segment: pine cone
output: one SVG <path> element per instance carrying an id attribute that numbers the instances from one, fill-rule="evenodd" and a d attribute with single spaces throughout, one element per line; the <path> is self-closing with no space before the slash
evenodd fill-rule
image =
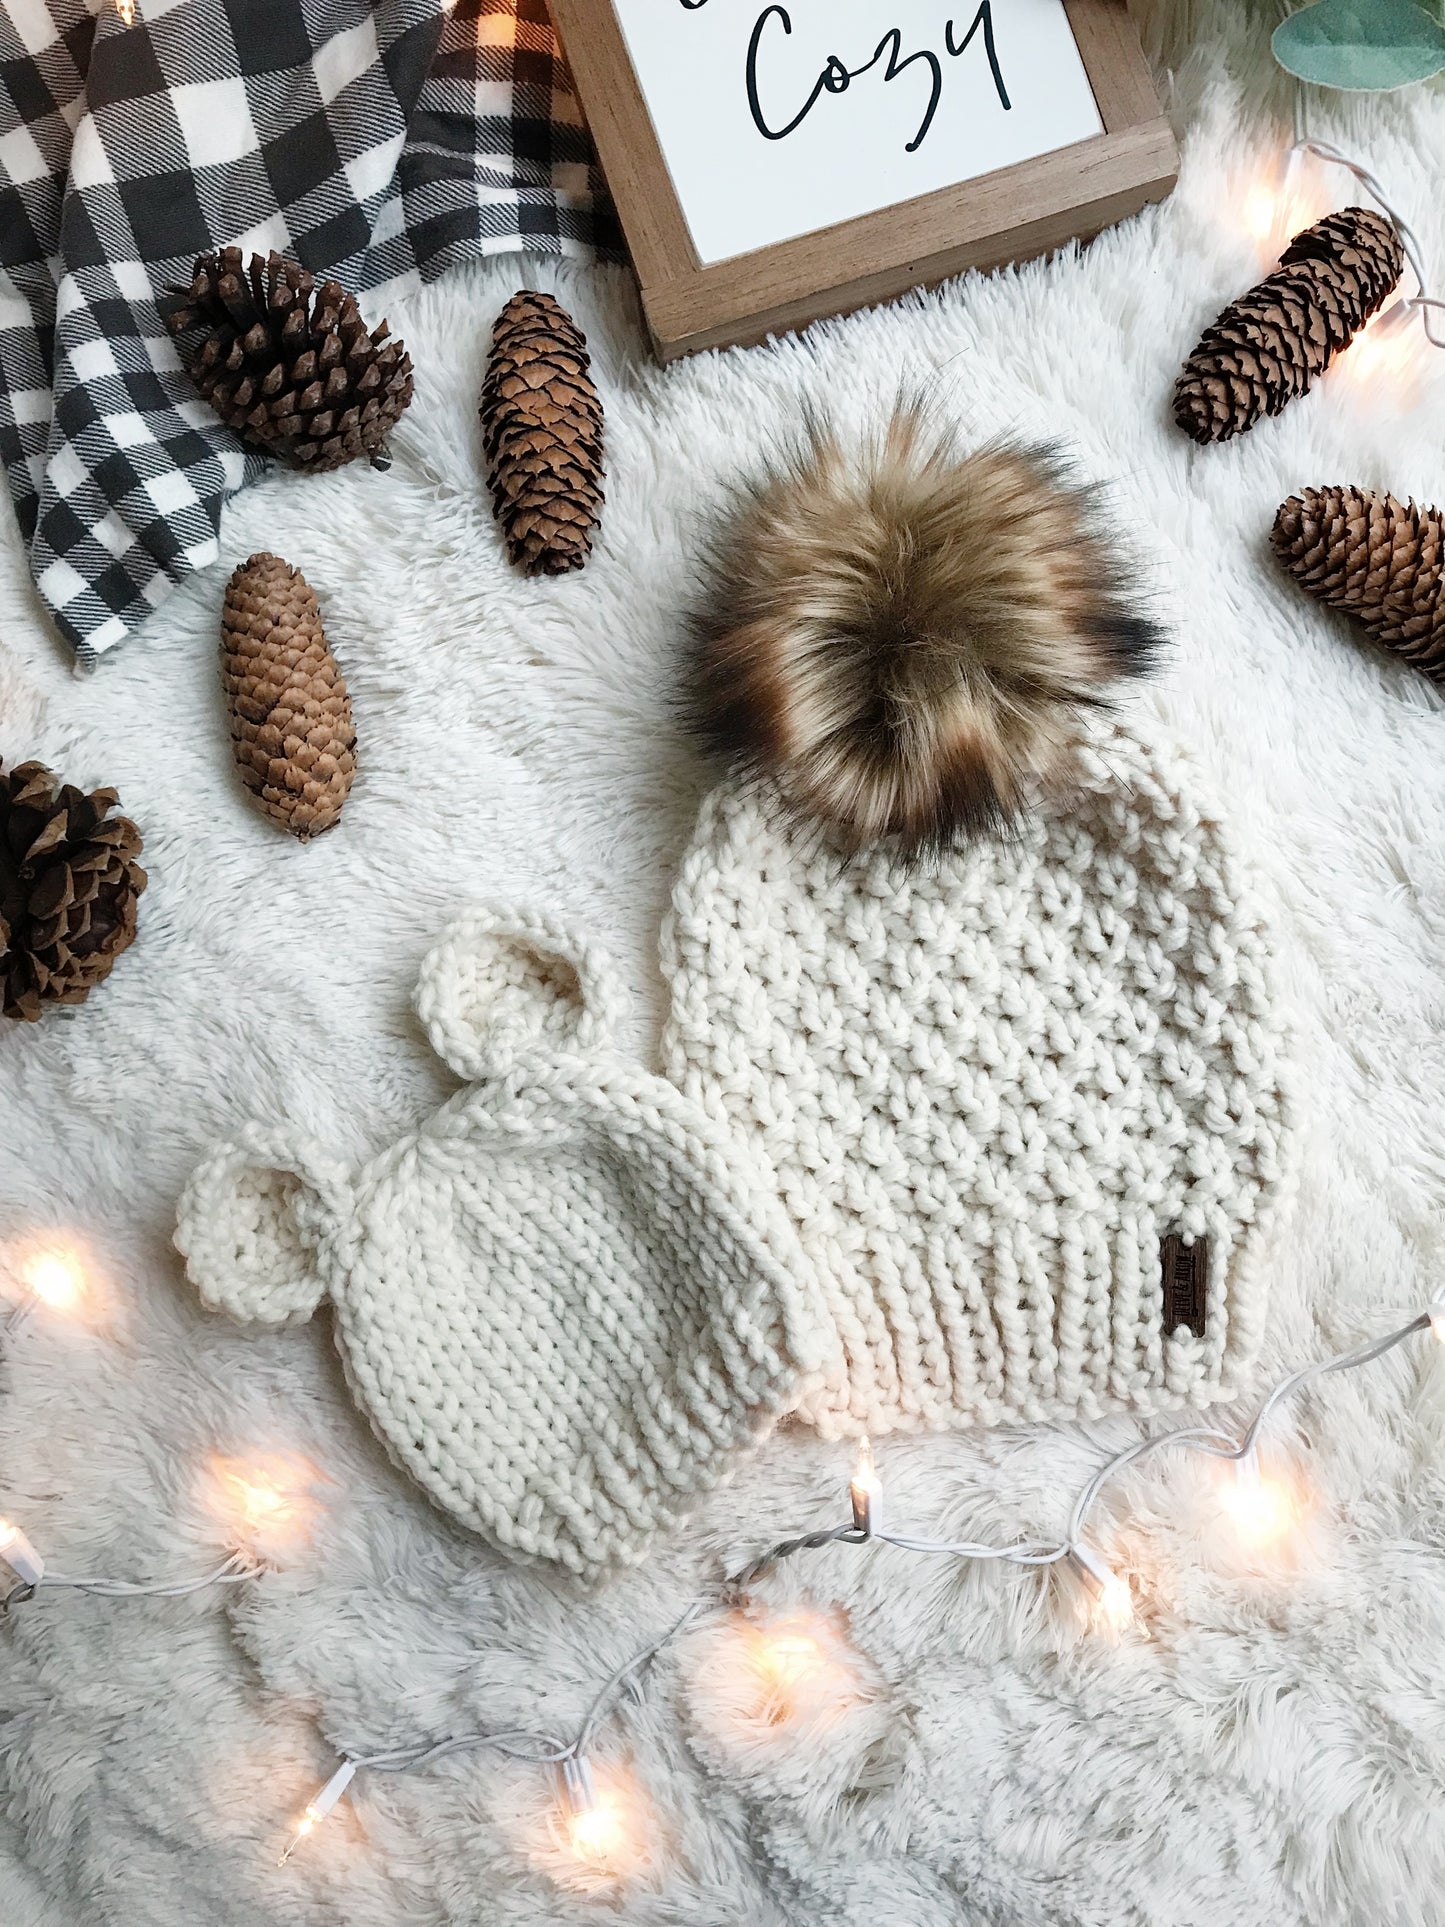
<path id="1" fill-rule="evenodd" d="M 304 842 L 332 827 L 339 818 L 354 777 L 356 739 L 347 687 L 325 637 L 318 602 L 301 572 L 270 553 L 258 553 L 234 571 L 227 586 L 222 617 L 221 665 L 235 759 L 243 781 L 267 814 Z"/>
<path id="2" fill-rule="evenodd" d="M 364 455 L 381 467 L 378 450 L 412 398 L 412 365 L 402 342 L 390 340 L 385 322 L 369 333 L 354 296 L 330 279 L 317 286 L 311 274 L 273 251 L 267 258 L 252 255 L 248 274 L 238 247 L 197 258 L 190 290 L 180 291 L 165 320 L 178 338 L 203 327 L 206 336 L 187 353 L 189 374 L 221 418 L 245 439 L 294 466 L 316 472 L 333 469 Z"/>
<path id="3" fill-rule="evenodd" d="M 529 574 L 558 574 L 585 565 L 602 503 L 602 405 L 591 379 L 584 336 L 552 295 L 523 289 L 506 304 L 496 322 L 480 406 L 489 484 L 510 557 Z"/>
<path id="4" fill-rule="evenodd" d="M 34 1021 L 47 1004 L 72 1005 L 84 1002 L 93 987 L 103 981 L 136 934 L 137 898 L 146 886 L 147 876 L 135 860 L 143 847 L 140 832 L 130 819 L 108 814 L 118 800 L 115 790 L 100 789 L 87 795 L 71 785 L 63 785 L 39 762 L 26 762 L 6 774 L 0 764 L 0 1009 L 9 1018 Z"/>
<path id="5" fill-rule="evenodd" d="M 1331 214 L 1293 238 L 1277 269 L 1224 311 L 1203 336 L 1186 363 L 1175 388 L 1174 413 L 1179 426 L 1201 445 L 1221 441 L 1252 427 L 1264 415 L 1275 415 L 1305 391 L 1384 302 L 1404 271 L 1403 247 L 1394 225 L 1384 215 L 1356 206 Z"/>
<path id="6" fill-rule="evenodd" d="M 1445 515 L 1440 511 L 1351 487 L 1331 487 L 1291 497 L 1278 508 L 1271 540 L 1281 562 L 1312 598 L 1357 617 L 1371 636 L 1445 688 Z"/>

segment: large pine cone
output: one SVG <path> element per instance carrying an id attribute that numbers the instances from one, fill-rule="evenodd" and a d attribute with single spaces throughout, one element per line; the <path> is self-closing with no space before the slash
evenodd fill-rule
<path id="1" fill-rule="evenodd" d="M 1398 282 L 1405 264 L 1402 243 L 1393 223 L 1383 215 L 1357 205 L 1329 215 L 1291 240 L 1277 269 L 1227 308 L 1204 334 L 1187 361 L 1176 385 L 1173 410 L 1180 428 L 1202 445 L 1224 440 L 1253 426 L 1263 415 L 1276 415 L 1294 398 L 1304 393 L 1382 304 Z"/>
<path id="2" fill-rule="evenodd" d="M 1355 616 L 1374 639 L 1445 687 L 1445 517 L 1441 511 L 1352 487 L 1330 487 L 1291 497 L 1278 509 L 1271 540 L 1279 560 L 1314 599 Z"/>
<path id="3" fill-rule="evenodd" d="M 274 555 L 263 551 L 235 570 L 226 589 L 222 622 L 221 665 L 235 759 L 244 783 L 267 814 L 304 842 L 331 828 L 339 818 L 354 777 L 356 737 L 346 683 L 325 638 L 318 602 L 301 572 Z"/>
<path id="4" fill-rule="evenodd" d="M 489 484 L 511 559 L 529 574 L 556 574 L 584 566 L 602 505 L 602 404 L 590 376 L 584 335 L 552 295 L 523 289 L 506 304 L 496 321 L 480 406 Z"/>
<path id="5" fill-rule="evenodd" d="M 205 337 L 186 354 L 190 375 L 221 418 L 244 438 L 294 466 L 318 472 L 335 468 L 364 455 L 380 466 L 379 450 L 413 396 L 412 365 L 402 342 L 390 340 L 385 322 L 368 332 L 354 296 L 330 279 L 318 287 L 312 275 L 273 251 L 266 259 L 253 254 L 248 273 L 238 248 L 197 258 L 192 285 L 167 312 L 167 326 L 179 337 L 204 328 Z"/>
<path id="6" fill-rule="evenodd" d="M 148 879 L 136 860 L 142 848 L 140 832 L 128 818 L 108 814 L 118 800 L 115 790 L 103 789 L 87 794 L 58 780 L 39 762 L 27 762 L 6 773 L 0 764 L 0 1007 L 7 1018 L 37 1020 L 47 1004 L 72 1005 L 84 1002 L 92 988 L 108 976 L 116 959 L 131 943 L 136 931 L 137 900 Z"/>

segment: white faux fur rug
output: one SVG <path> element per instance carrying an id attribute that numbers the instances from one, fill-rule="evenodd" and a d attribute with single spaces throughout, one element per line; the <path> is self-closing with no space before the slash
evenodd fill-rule
<path id="1" fill-rule="evenodd" d="M 1171 382 L 1198 329 L 1259 267 L 1239 212 L 1269 135 L 1264 12 L 1203 0 L 1154 21 L 1187 149 L 1173 201 L 1077 254 L 814 331 L 808 339 L 658 370 L 642 350 L 626 278 L 497 261 L 393 312 L 420 371 L 391 474 L 269 479 L 235 506 L 222 567 L 185 590 L 91 681 L 73 681 L 39 624 L 8 515 L 0 596 L 0 755 L 42 757 L 75 781 L 114 783 L 144 831 L 150 877 L 137 946 L 83 1012 L 0 1036 L 0 1231 L 15 1245 L 48 1228 L 90 1254 L 85 1317 L 35 1316 L 0 1369 L 0 1503 L 64 1570 L 186 1578 L 223 1556 L 208 1493 L 213 1457 L 291 1454 L 321 1474 L 307 1530 L 259 1583 L 172 1602 L 48 1595 L 0 1623 L 0 1919 L 9 1927 L 518 1923 L 1088 1927 L 1438 1927 L 1445 1904 L 1445 1372 L 1425 1340 L 1305 1397 L 1277 1433 L 1312 1501 L 1291 1555 L 1233 1570 L 1210 1535 L 1204 1463 L 1157 1460 L 1118 1487 L 1116 1548 L 1148 1599 L 1149 1639 L 1066 1641 L 1036 1577 L 841 1549 L 795 1561 L 767 1595 L 834 1628 L 848 1691 L 790 1725 L 749 1721 L 729 1626 L 706 1623 L 604 1730 L 600 1756 L 631 1785 L 647 1850 L 629 1884 L 579 1887 L 549 1833 L 550 1783 L 533 1768 L 467 1755 L 404 1778 L 367 1777 L 283 1872 L 275 1857 L 338 1748 L 371 1750 L 482 1725 L 575 1726 L 597 1682 L 705 1583 L 787 1529 L 838 1517 L 847 1456 L 807 1439 L 780 1437 L 676 1544 L 594 1596 L 503 1563 L 437 1516 L 388 1464 L 348 1401 L 324 1324 L 263 1339 L 199 1313 L 169 1243 L 175 1194 L 207 1143 L 248 1116 L 288 1117 L 347 1155 L 388 1141 L 446 1092 L 407 1005 L 419 957 L 448 917 L 480 895 L 540 902 L 605 937 L 640 994 L 636 1045 L 650 1047 L 655 930 L 704 775 L 668 720 L 678 615 L 699 530 L 725 483 L 811 398 L 860 421 L 916 375 L 968 434 L 1064 438 L 1149 556 L 1179 650 L 1150 705 L 1192 741 L 1267 864 L 1308 1073 L 1305 1169 L 1295 1231 L 1276 1276 L 1265 1375 L 1405 1322 L 1438 1276 L 1445 1191 L 1445 714 L 1439 696 L 1300 598 L 1267 555 L 1274 506 L 1300 484 L 1349 480 L 1445 502 L 1445 356 L 1367 381 L 1347 360 L 1312 397 L 1230 446 L 1199 452 L 1169 422 Z M 482 488 L 475 400 L 492 315 L 523 279 L 559 289 L 593 339 L 608 411 L 609 495 L 600 551 L 580 576 L 532 584 L 504 567 Z M 249 808 L 230 768 L 214 654 L 225 570 L 265 546 L 306 569 L 352 685 L 362 769 L 341 829 L 313 848 L 295 846 Z M 930 1532 L 1049 1536 L 1101 1451 L 1134 1435 L 1126 1425 L 884 1445 L 879 1460 L 893 1516 Z M 1391 184 L 1445 274 L 1445 96 L 1438 85 L 1315 118 Z"/>

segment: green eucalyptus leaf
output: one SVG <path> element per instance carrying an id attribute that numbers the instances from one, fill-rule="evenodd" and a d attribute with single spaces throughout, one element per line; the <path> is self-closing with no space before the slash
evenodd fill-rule
<path id="1" fill-rule="evenodd" d="M 1388 90 L 1417 82 L 1445 69 L 1445 29 L 1414 0 L 1321 0 L 1286 19 L 1275 31 L 1271 45 L 1278 63 L 1304 81 L 1343 90 Z"/>

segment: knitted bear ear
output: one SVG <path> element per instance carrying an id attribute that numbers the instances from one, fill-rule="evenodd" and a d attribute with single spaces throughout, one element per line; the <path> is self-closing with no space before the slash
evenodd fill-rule
<path id="1" fill-rule="evenodd" d="M 546 916 L 478 907 L 451 926 L 423 962 L 414 1003 L 436 1052 L 464 1079 L 475 1082 L 503 1075 L 523 1054 L 544 1057 L 587 1055 L 614 1047 L 625 1009 L 625 999 L 605 959 L 586 941 Z"/>
<path id="2" fill-rule="evenodd" d="M 174 1242 L 187 1260 L 187 1273 L 207 1305 L 243 1321 L 275 1326 L 304 1322 L 318 1306 L 325 1289 L 318 1263 L 319 1248 L 327 1234 L 350 1212 L 350 1195 L 346 1172 L 295 1138 L 252 1125 L 235 1142 L 218 1148 L 192 1175 L 179 1202 Z"/>

